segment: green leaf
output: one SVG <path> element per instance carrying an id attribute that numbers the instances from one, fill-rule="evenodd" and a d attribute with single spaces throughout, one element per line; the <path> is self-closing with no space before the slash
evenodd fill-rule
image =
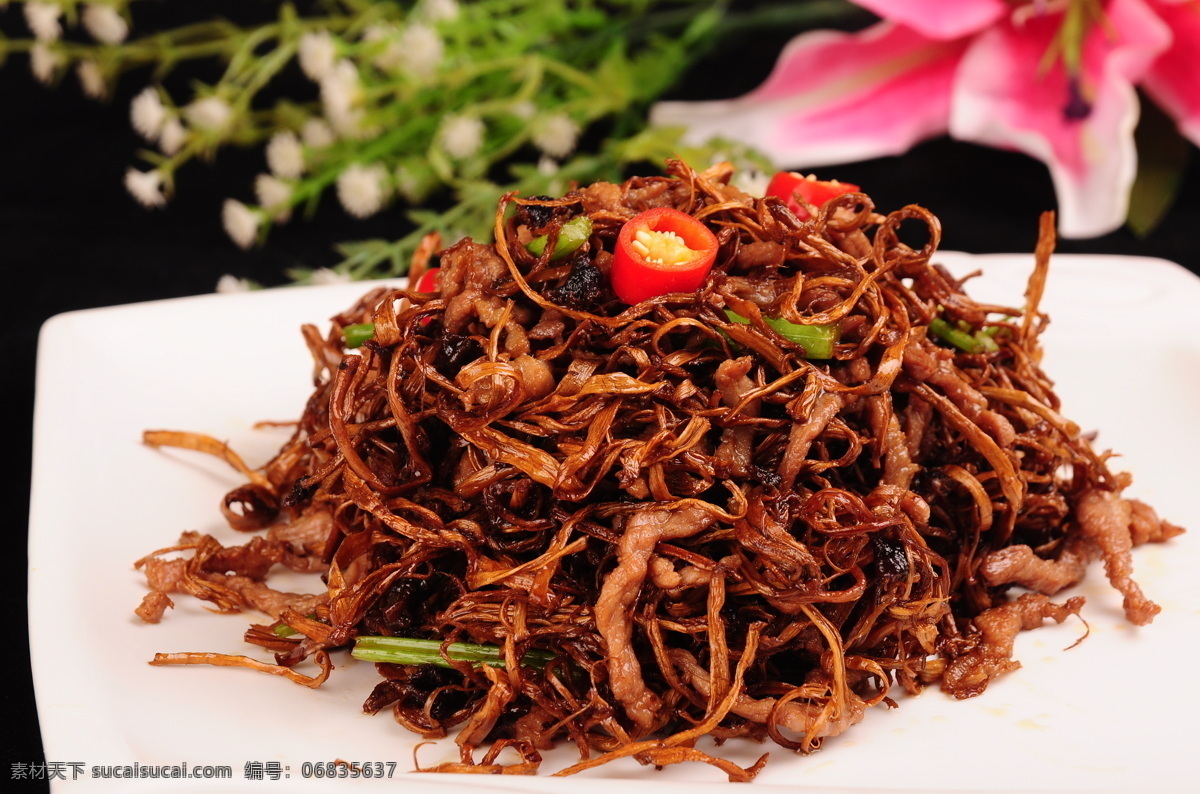
<path id="1" fill-rule="evenodd" d="M 614 143 L 618 158 L 624 162 L 662 162 L 668 157 L 674 156 L 679 150 L 682 136 L 685 131 L 685 127 L 660 126 L 647 128 L 623 141 Z"/>
<path id="2" fill-rule="evenodd" d="M 605 91 L 608 97 L 606 101 L 613 107 L 622 107 L 627 105 L 634 90 L 633 80 L 631 74 L 631 64 L 621 43 L 614 43 L 596 69 L 597 81 L 605 87 Z"/>
<path id="3" fill-rule="evenodd" d="M 698 46 L 704 49 L 711 45 L 720 33 L 720 25 L 725 15 L 723 7 L 711 6 L 693 17 L 687 28 L 680 38 L 684 47 L 690 50 Z"/>
<path id="4" fill-rule="evenodd" d="M 1146 237 L 1160 224 L 1177 196 L 1191 151 L 1189 143 L 1179 133 L 1173 121 L 1142 95 L 1142 114 L 1135 135 L 1138 157 L 1138 172 L 1130 194 L 1130 203 L 1126 222 L 1132 232 L 1139 237 Z"/>
<path id="5" fill-rule="evenodd" d="M 407 212 L 407 215 L 412 222 L 418 225 L 434 225 L 438 224 L 442 217 L 441 213 L 433 210 L 417 209 L 412 209 Z"/>

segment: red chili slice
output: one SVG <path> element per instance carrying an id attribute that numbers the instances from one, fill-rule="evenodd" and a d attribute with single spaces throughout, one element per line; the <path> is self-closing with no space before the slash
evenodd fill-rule
<path id="1" fill-rule="evenodd" d="M 427 293 L 434 292 L 439 289 L 439 276 L 440 268 L 434 267 L 424 271 L 412 289 L 416 292 Z"/>
<path id="2" fill-rule="evenodd" d="M 776 196 L 784 200 L 789 209 L 801 220 L 807 220 L 811 215 L 797 199 L 797 195 L 809 204 L 819 208 L 832 198 L 852 192 L 857 192 L 861 189 L 857 185 L 835 181 L 821 181 L 810 175 L 806 177 L 798 173 L 781 171 L 775 174 L 767 187 L 767 195 Z"/>
<path id="3" fill-rule="evenodd" d="M 672 208 L 663 207 L 642 212 L 624 224 L 619 234 L 610 275 L 613 290 L 622 301 L 631 305 L 663 294 L 695 291 L 703 284 L 716 259 L 718 240 L 705 224 L 690 215 Z"/>
<path id="4" fill-rule="evenodd" d="M 410 289 L 416 292 L 423 293 L 430 293 L 439 291 L 440 287 L 440 267 L 433 267 L 425 270 Z M 431 319 L 428 315 L 420 320 L 421 327 L 429 324 Z"/>

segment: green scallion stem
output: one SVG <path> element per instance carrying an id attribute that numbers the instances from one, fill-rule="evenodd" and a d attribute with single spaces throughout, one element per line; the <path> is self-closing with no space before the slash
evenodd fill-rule
<path id="1" fill-rule="evenodd" d="M 781 318 L 763 317 L 764 323 L 773 330 L 790 341 L 803 346 L 808 359 L 828 359 L 833 357 L 835 347 L 840 337 L 840 324 L 799 325 Z M 725 313 L 732 322 L 749 325 L 750 320 L 726 308 Z"/>
<path id="2" fill-rule="evenodd" d="M 429 664 L 449 668 L 453 666 L 442 655 L 442 641 L 379 636 L 359 636 L 351 653 L 352 657 L 365 661 L 409 665 Z M 497 667 L 504 666 L 503 649 L 497 646 L 468 643 L 451 643 L 446 648 L 446 655 L 454 661 Z M 529 650 L 520 661 L 523 665 L 541 669 L 555 656 L 546 651 Z"/>
<path id="3" fill-rule="evenodd" d="M 938 317 L 930 321 L 929 329 L 932 333 L 941 339 L 968 353 L 978 353 L 984 351 L 984 343 L 971 334 L 955 327 L 942 318 Z"/>
<path id="4" fill-rule="evenodd" d="M 555 261 L 562 259 L 582 246 L 592 234 L 592 221 L 588 215 L 579 215 L 563 224 L 559 232 L 550 260 Z M 549 235 L 542 235 L 531 240 L 525 247 L 535 256 L 541 256 L 548 243 Z"/>
<path id="5" fill-rule="evenodd" d="M 995 352 L 1000 349 L 998 344 L 995 340 L 996 333 L 1000 330 L 996 325 L 977 331 L 973 336 L 980 345 L 982 352 Z"/>

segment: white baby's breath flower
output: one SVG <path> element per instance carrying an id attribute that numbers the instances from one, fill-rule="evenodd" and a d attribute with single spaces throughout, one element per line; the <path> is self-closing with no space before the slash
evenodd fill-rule
<path id="1" fill-rule="evenodd" d="M 736 170 L 731 180 L 732 185 L 750 196 L 759 197 L 766 195 L 766 191 L 771 178 L 770 174 L 754 168 L 744 168 Z"/>
<path id="2" fill-rule="evenodd" d="M 387 42 L 375 48 L 378 52 L 372 58 L 371 62 L 380 70 L 390 72 L 400 69 L 404 64 L 404 54 L 399 39 L 398 29 L 394 25 L 388 24 L 374 24 L 365 30 L 362 39 L 365 43 L 374 44 L 381 42 Z"/>
<path id="3" fill-rule="evenodd" d="M 549 156 L 561 159 L 569 155 L 576 145 L 580 130 L 579 125 L 572 119 L 564 113 L 555 113 L 539 120 L 534 126 L 532 134 L 532 141 L 539 149 Z"/>
<path id="4" fill-rule="evenodd" d="M 320 81 L 333 67 L 337 56 L 336 45 L 329 32 L 323 30 L 305 33 L 301 36 L 298 47 L 299 62 L 302 70 L 312 81 Z"/>
<path id="5" fill-rule="evenodd" d="M 24 6 L 24 14 L 28 27 L 39 41 L 55 41 L 61 37 L 62 29 L 59 19 L 62 14 L 62 9 L 57 3 L 37 2 L 27 2 Z"/>
<path id="6" fill-rule="evenodd" d="M 131 121 L 133 128 L 147 140 L 155 140 L 159 134 L 167 115 L 167 111 L 162 102 L 158 92 L 154 87 L 146 87 L 133 100 L 131 104 Z"/>
<path id="7" fill-rule="evenodd" d="M 291 214 L 291 208 L 289 204 L 293 191 L 292 185 L 270 174 L 259 174 L 255 181 L 255 190 L 259 204 L 271 214 L 273 220 L 281 223 L 287 221 Z"/>
<path id="8" fill-rule="evenodd" d="M 208 96 L 193 101 L 184 108 L 184 113 L 188 121 L 196 127 L 219 133 L 224 131 L 229 125 L 233 117 L 233 110 L 225 100 L 217 96 Z"/>
<path id="9" fill-rule="evenodd" d="M 76 75 L 86 96 L 96 99 L 103 98 L 107 90 L 106 81 L 97 62 L 93 60 L 87 59 L 79 62 L 76 68 Z"/>
<path id="10" fill-rule="evenodd" d="M 422 78 L 432 75 L 440 65 L 444 52 L 444 44 L 439 34 L 432 27 L 418 23 L 407 26 L 400 35 L 397 54 L 404 69 L 415 77 Z"/>
<path id="11" fill-rule="evenodd" d="M 547 155 L 543 155 L 539 160 L 536 166 L 539 174 L 548 177 L 552 177 L 546 184 L 547 193 L 551 195 L 559 195 L 565 191 L 566 187 L 561 176 L 556 176 L 560 173 L 561 164 L 557 161 Z"/>
<path id="12" fill-rule="evenodd" d="M 314 285 L 332 285 L 348 283 L 352 280 L 348 274 L 335 271 L 329 268 L 319 268 L 311 272 L 310 279 L 310 283 Z"/>
<path id="13" fill-rule="evenodd" d="M 248 249 L 253 245 L 257 238 L 259 227 L 262 221 L 262 215 L 239 201 L 232 199 L 227 199 L 222 208 L 222 222 L 227 233 L 239 248 Z"/>
<path id="14" fill-rule="evenodd" d="M 247 279 L 237 277 L 230 274 L 224 274 L 219 279 L 216 285 L 215 292 L 223 294 L 229 294 L 249 292 L 253 289 L 252 283 Z"/>
<path id="15" fill-rule="evenodd" d="M 336 141 L 336 135 L 328 123 L 322 119 L 313 117 L 306 120 L 301 130 L 301 137 L 305 145 L 315 149 L 327 147 Z"/>
<path id="16" fill-rule="evenodd" d="M 404 166 L 400 166 L 395 170 L 394 177 L 397 192 L 407 201 L 414 204 L 419 203 L 424 197 L 421 180 L 414 173 Z"/>
<path id="17" fill-rule="evenodd" d="M 130 167 L 125 174 L 124 183 L 127 190 L 139 203 L 148 208 L 163 207 L 166 203 L 166 197 L 163 190 L 163 176 L 158 170 L 143 172 Z"/>
<path id="18" fill-rule="evenodd" d="M 380 164 L 376 163 L 370 165 L 354 164 L 346 168 L 337 178 L 337 192 L 339 200 L 348 213 L 360 218 L 364 218 L 374 214 L 380 210 L 389 193 L 387 170 Z"/>
<path id="19" fill-rule="evenodd" d="M 162 152 L 169 156 L 176 154 L 185 145 L 190 133 L 178 117 L 170 116 L 163 124 L 159 138 L 159 147 Z"/>
<path id="20" fill-rule="evenodd" d="M 536 107 L 533 102 L 526 100 L 521 100 L 512 104 L 510 108 L 511 113 L 515 116 L 522 119 L 531 119 L 536 112 Z"/>
<path id="21" fill-rule="evenodd" d="M 291 131 L 283 131 L 275 134 L 267 144 L 265 152 L 267 162 L 271 172 L 280 177 L 287 179 L 295 179 L 300 177 L 305 167 L 303 145 L 297 135 Z"/>
<path id="22" fill-rule="evenodd" d="M 423 0 L 418 9 L 418 14 L 424 19 L 432 23 L 454 21 L 459 16 L 460 8 L 456 0 Z"/>
<path id="23" fill-rule="evenodd" d="M 49 84 L 54 78 L 56 70 L 62 63 L 62 56 L 44 41 L 38 40 L 30 50 L 30 68 L 36 79 L 45 84 Z"/>
<path id="24" fill-rule="evenodd" d="M 368 137 L 375 131 L 364 124 L 365 111 L 363 107 L 364 94 L 358 69 L 353 62 L 345 59 L 339 61 L 320 80 L 320 92 L 325 114 L 332 128 L 339 134 L 350 138 L 359 139 Z"/>
<path id="25" fill-rule="evenodd" d="M 347 116 L 353 108 L 361 91 L 360 76 L 352 61 L 344 59 L 330 69 L 320 78 L 320 93 L 325 114 L 336 129 L 337 123 L 334 119 Z"/>
<path id="26" fill-rule="evenodd" d="M 484 132 L 484 123 L 478 117 L 463 115 L 450 115 L 443 121 L 440 135 L 442 147 L 447 154 L 453 158 L 464 159 L 476 153 L 482 147 Z"/>
<path id="27" fill-rule="evenodd" d="M 82 20 L 85 27 L 92 37 L 102 43 L 115 45 L 125 40 L 129 31 L 129 25 L 116 8 L 110 5 L 94 4 L 87 4 L 82 13 Z"/>

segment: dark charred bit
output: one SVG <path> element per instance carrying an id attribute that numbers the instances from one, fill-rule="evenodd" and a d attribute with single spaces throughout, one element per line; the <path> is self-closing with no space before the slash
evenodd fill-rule
<path id="1" fill-rule="evenodd" d="M 526 225 L 533 231 L 540 233 L 543 228 L 549 224 L 554 215 L 555 207 L 542 204 L 522 204 L 518 206 L 517 217 L 517 222 Z M 529 201 L 550 201 L 552 197 L 539 195 L 530 197 Z"/>
<path id="2" fill-rule="evenodd" d="M 306 477 L 301 477 L 294 481 L 288 493 L 285 497 L 282 504 L 286 507 L 292 507 L 309 500 L 320 484 L 319 479 L 310 479 Z"/>
<path id="3" fill-rule="evenodd" d="M 753 478 L 763 485 L 776 489 L 782 485 L 782 477 L 776 472 L 770 469 L 759 466 L 751 466 L 751 474 Z"/>
<path id="4" fill-rule="evenodd" d="M 439 342 L 439 348 L 436 366 L 439 372 L 445 376 L 452 377 L 468 363 L 477 359 L 484 354 L 483 348 L 477 339 L 470 336 L 457 334 L 444 333 Z"/>
<path id="5" fill-rule="evenodd" d="M 537 235 L 545 234 L 555 222 L 563 222 L 578 213 L 578 204 L 565 203 L 547 196 L 533 196 L 526 200 L 533 202 L 558 202 L 554 204 L 524 203 L 519 204 L 515 218 L 517 224 L 527 226 L 532 234 Z"/>
<path id="6" fill-rule="evenodd" d="M 571 270 L 565 282 L 550 293 L 552 300 L 564 306 L 575 309 L 583 309 L 596 306 L 601 302 L 606 292 L 603 274 L 588 255 L 581 254 L 574 257 L 571 262 Z"/>
<path id="7" fill-rule="evenodd" d="M 876 569 L 884 580 L 903 580 L 909 575 L 909 563 L 905 546 L 902 541 L 875 532 L 871 537 Z"/>

